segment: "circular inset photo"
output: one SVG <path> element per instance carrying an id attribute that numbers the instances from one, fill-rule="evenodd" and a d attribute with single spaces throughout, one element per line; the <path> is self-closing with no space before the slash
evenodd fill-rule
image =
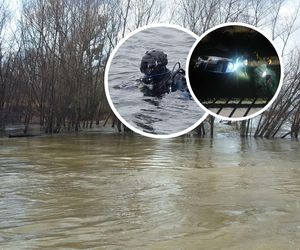
<path id="1" fill-rule="evenodd" d="M 234 120 L 242 120 L 254 117 L 262 112 L 269 107 L 279 93 L 282 80 L 282 72 L 281 59 L 271 41 L 256 28 L 249 25 L 238 23 L 230 23 L 217 26 L 202 35 L 194 45 L 189 55 L 188 64 L 188 83 L 191 93 L 201 107 L 207 109 L 209 113 L 221 119 Z"/>
<path id="2" fill-rule="evenodd" d="M 134 131 L 145 136 L 156 138 L 169 138 L 181 135 L 188 132 L 198 126 L 207 116 L 204 110 L 200 108 L 191 95 L 187 86 L 186 79 L 185 69 L 187 57 L 191 48 L 197 39 L 196 35 L 186 29 L 173 25 L 149 25 L 134 31 L 121 41 L 116 47 L 109 58 L 105 73 L 105 89 L 108 101 L 116 116 L 128 127 Z"/>

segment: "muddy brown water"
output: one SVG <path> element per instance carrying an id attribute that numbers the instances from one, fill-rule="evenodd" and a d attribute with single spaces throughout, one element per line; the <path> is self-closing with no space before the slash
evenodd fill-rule
<path id="1" fill-rule="evenodd" d="M 300 183 L 299 142 L 287 140 L 259 140 L 219 135 L 214 140 L 188 137 L 165 140 L 157 140 L 134 136 L 106 134 L 102 135 L 87 135 L 12 139 L 4 138 L 0 139 L 0 249 L 249 249 L 300 249 Z"/>

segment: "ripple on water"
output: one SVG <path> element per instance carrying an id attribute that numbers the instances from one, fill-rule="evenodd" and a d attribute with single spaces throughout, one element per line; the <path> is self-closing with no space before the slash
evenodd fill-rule
<path id="1" fill-rule="evenodd" d="M 298 163 L 290 160 L 298 158 L 299 144 L 288 141 L 243 140 L 237 137 L 222 137 L 215 140 L 183 137 L 167 140 L 156 140 L 135 136 L 105 135 L 86 135 L 45 138 L 24 141 L 6 140 L 7 147 L 0 147 L 0 240 L 0 248 L 9 249 L 18 249 L 21 244 L 29 249 L 38 248 L 147 248 L 168 249 L 185 248 L 191 249 L 201 247 L 209 249 L 213 248 L 242 249 L 264 248 L 271 249 L 296 249 L 299 244 L 300 209 L 299 192 L 300 169 Z M 272 155 L 274 147 L 277 153 Z"/>
<path id="2" fill-rule="evenodd" d="M 162 98 L 145 98 L 136 85 L 136 79 L 141 78 L 140 67 L 140 62 L 142 57 L 146 51 L 152 48 L 159 48 L 167 53 L 169 62 L 169 66 L 170 70 L 178 60 L 185 69 L 185 62 L 191 46 L 195 43 L 195 38 L 185 32 L 170 28 L 163 28 L 153 28 L 139 32 L 126 41 L 119 49 L 115 55 L 109 71 L 109 88 L 110 96 L 115 106 L 119 113 L 128 123 L 142 131 L 154 134 L 171 134 L 182 131 L 196 123 L 205 114 L 193 100 L 188 100 L 181 94 L 174 92 L 166 95 Z M 129 86 L 135 86 L 133 89 Z"/>

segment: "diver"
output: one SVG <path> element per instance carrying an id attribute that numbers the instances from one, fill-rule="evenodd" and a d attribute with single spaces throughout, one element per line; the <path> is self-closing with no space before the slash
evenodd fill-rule
<path id="1" fill-rule="evenodd" d="M 145 54 L 142 58 L 140 66 L 140 70 L 145 76 L 139 80 L 142 82 L 141 89 L 145 96 L 162 97 L 164 94 L 177 91 L 177 90 L 182 91 L 185 97 L 192 98 L 187 87 L 185 76 L 185 71 L 180 66 L 179 62 L 176 63 L 171 71 L 166 67 L 168 63 L 167 54 L 160 50 L 156 49 L 151 49 L 145 53 Z M 178 68 L 176 71 L 175 68 L 178 64 Z"/>
<path id="2" fill-rule="evenodd" d="M 276 73 L 273 71 L 271 67 L 272 63 L 272 59 L 270 57 L 266 57 L 264 58 L 260 58 L 260 62 L 259 60 L 258 63 L 259 65 L 255 68 L 254 72 L 254 76 L 255 90 L 256 91 L 255 95 L 261 96 L 266 98 L 269 100 L 273 97 L 275 93 L 277 88 L 276 79 Z"/>

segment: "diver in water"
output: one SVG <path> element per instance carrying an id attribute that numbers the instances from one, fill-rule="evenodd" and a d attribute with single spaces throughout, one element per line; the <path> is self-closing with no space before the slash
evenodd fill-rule
<path id="1" fill-rule="evenodd" d="M 273 97 L 277 89 L 278 84 L 276 84 L 276 73 L 272 69 L 270 65 L 272 65 L 272 59 L 269 57 L 265 57 L 258 62 L 260 65 L 255 68 L 254 73 L 255 92 L 255 96 L 262 96 L 268 99 L 269 100 Z"/>
<path id="2" fill-rule="evenodd" d="M 141 89 L 145 96 L 151 96 L 160 97 L 165 94 L 179 90 L 184 93 L 185 97 L 192 98 L 188 90 L 185 77 L 185 72 L 180 66 L 179 62 L 175 64 L 172 71 L 171 71 L 166 67 L 168 63 L 167 54 L 160 50 L 153 49 L 146 52 L 141 61 L 140 70 L 145 76 L 139 80 L 143 83 Z M 179 68 L 175 72 L 175 67 L 178 65 Z"/>

